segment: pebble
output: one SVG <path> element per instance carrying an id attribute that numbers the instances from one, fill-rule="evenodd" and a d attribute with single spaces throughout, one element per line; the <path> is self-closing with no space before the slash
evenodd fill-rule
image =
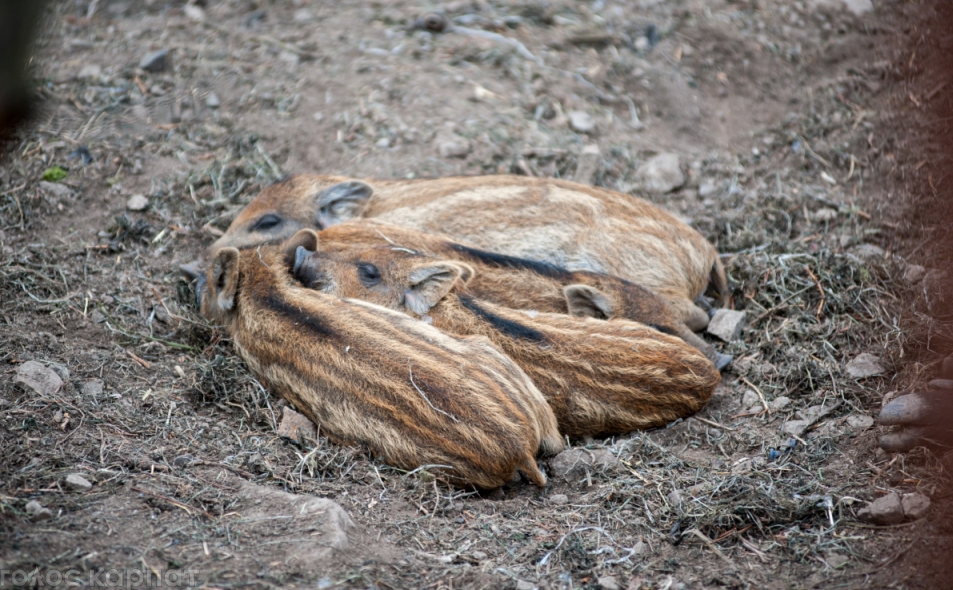
<path id="1" fill-rule="evenodd" d="M 439 155 L 443 158 L 465 158 L 470 152 L 471 147 L 469 142 L 464 139 L 455 139 L 453 140 L 446 140 L 439 143 L 438 148 Z"/>
<path id="2" fill-rule="evenodd" d="M 44 181 L 39 181 L 39 188 L 46 194 L 59 198 L 71 198 L 74 194 L 73 190 L 67 185 L 60 183 Z"/>
<path id="3" fill-rule="evenodd" d="M 66 486 L 72 490 L 78 492 L 86 492 L 92 488 L 92 483 L 82 476 L 78 474 L 69 474 L 65 479 Z"/>
<path id="4" fill-rule="evenodd" d="M 592 185 L 601 163 L 601 152 L 598 145 L 592 144 L 584 147 L 578 158 L 576 171 L 573 180 L 580 183 Z"/>
<path id="5" fill-rule="evenodd" d="M 293 18 L 293 22 L 302 23 L 307 23 L 313 21 L 315 18 L 315 16 L 311 10 L 307 8 L 300 8 L 294 12 Z"/>
<path id="6" fill-rule="evenodd" d="M 582 133 L 590 133 L 596 130 L 596 121 L 590 114 L 584 111 L 575 110 L 568 113 L 569 123 L 570 126 L 574 131 Z"/>
<path id="7" fill-rule="evenodd" d="M 193 4 L 186 4 L 183 8 L 183 12 L 187 18 L 195 22 L 203 23 L 206 19 L 206 13 L 202 8 Z"/>
<path id="8" fill-rule="evenodd" d="M 707 198 L 714 195 L 719 190 L 719 186 L 714 182 L 710 180 L 704 180 L 700 185 L 698 189 L 698 193 L 699 197 L 703 198 Z"/>
<path id="9" fill-rule="evenodd" d="M 81 68 L 77 76 L 78 79 L 100 79 L 102 76 L 102 70 L 101 66 L 94 64 L 87 64 Z"/>
<path id="10" fill-rule="evenodd" d="M 219 108 L 221 105 L 220 99 L 214 91 L 211 91 L 206 98 L 206 106 L 210 108 L 215 109 Z"/>
<path id="11" fill-rule="evenodd" d="M 821 222 L 828 222 L 836 220 L 838 216 L 838 211 L 834 209 L 830 208 L 821 208 L 813 214 L 814 221 Z"/>
<path id="12" fill-rule="evenodd" d="M 602 576 L 597 579 L 597 583 L 599 587 L 603 590 L 621 590 L 621 586 L 620 586 L 616 577 L 614 576 L 608 575 L 606 576 Z"/>
<path id="13" fill-rule="evenodd" d="M 174 458 L 173 461 L 173 465 L 177 467 L 186 467 L 190 465 L 196 461 L 195 457 L 189 454 L 185 454 Z"/>
<path id="14" fill-rule="evenodd" d="M 105 322 L 107 318 L 98 310 L 93 310 L 89 315 L 89 319 L 96 324 Z"/>
<path id="15" fill-rule="evenodd" d="M 930 499 L 925 495 L 918 493 L 912 493 L 910 494 L 904 494 L 901 499 L 901 504 L 905 518 L 909 520 L 916 520 L 922 518 L 926 513 L 930 505 Z"/>
<path id="16" fill-rule="evenodd" d="M 282 419 L 278 429 L 278 435 L 284 438 L 296 441 L 304 439 L 317 440 L 317 429 L 310 419 L 287 406 L 286 405 L 283 409 Z"/>
<path id="17" fill-rule="evenodd" d="M 745 408 L 749 408 L 760 404 L 760 398 L 757 393 L 752 390 L 746 390 L 743 395 L 742 402 L 742 406 Z"/>
<path id="18" fill-rule="evenodd" d="M 32 390 L 40 395 L 52 395 L 58 392 L 63 384 L 63 380 L 55 371 L 36 361 L 27 361 L 18 367 L 14 378 L 14 382 Z"/>
<path id="19" fill-rule="evenodd" d="M 775 412 L 782 410 L 791 404 L 791 400 L 788 396 L 780 396 L 768 403 L 770 409 Z"/>
<path id="20" fill-rule="evenodd" d="M 878 246 L 864 243 L 866 244 L 860 244 L 850 249 L 849 254 L 855 257 L 864 263 L 869 263 L 878 261 L 885 256 L 885 251 Z"/>
<path id="21" fill-rule="evenodd" d="M 389 137 L 385 137 L 378 140 L 375 145 L 379 148 L 387 148 L 391 147 L 391 141 Z"/>
<path id="22" fill-rule="evenodd" d="M 870 416 L 858 414 L 852 414 L 847 417 L 846 420 L 847 425 L 854 429 L 862 430 L 872 427 L 875 419 Z"/>
<path id="23" fill-rule="evenodd" d="M 576 473 L 583 473 L 587 470 L 600 471 L 616 468 L 619 464 L 618 458 L 606 449 L 569 449 L 558 454 L 550 460 L 550 471 L 554 476 L 566 477 Z"/>
<path id="24" fill-rule="evenodd" d="M 161 49 L 143 56 L 138 66 L 145 71 L 154 72 L 158 72 L 164 70 L 168 65 L 168 49 Z"/>
<path id="25" fill-rule="evenodd" d="M 843 8 L 857 16 L 861 16 L 870 12 L 873 10 L 872 0 L 812 0 L 811 4 L 814 8 L 822 6 L 832 8 Z"/>
<path id="26" fill-rule="evenodd" d="M 39 501 L 35 500 L 30 500 L 25 507 L 27 513 L 30 514 L 34 521 L 43 521 L 52 519 L 54 515 L 50 509 L 43 507 Z"/>
<path id="27" fill-rule="evenodd" d="M 516 585 L 516 590 L 538 590 L 538 587 L 530 582 L 523 580 L 519 580 Z"/>
<path id="28" fill-rule="evenodd" d="M 867 353 L 861 353 L 846 365 L 846 371 L 849 377 L 856 379 L 860 379 L 874 376 L 882 374 L 885 370 L 882 364 L 880 357 Z"/>
<path id="29" fill-rule="evenodd" d="M 642 189 L 650 193 L 663 194 L 670 192 L 682 186 L 686 181 L 680 167 L 679 156 L 673 153 L 662 153 L 653 157 L 641 165 L 637 170 L 635 176 L 636 181 L 640 184 Z"/>
<path id="30" fill-rule="evenodd" d="M 923 279 L 927 272 L 925 267 L 917 264 L 907 264 L 902 277 L 905 282 L 911 285 L 918 283 Z"/>
<path id="31" fill-rule="evenodd" d="M 858 511 L 858 517 L 862 520 L 875 524 L 882 525 L 893 525 L 901 523 L 904 518 L 904 514 L 900 496 L 896 492 L 892 492 L 870 503 L 866 506 Z"/>
<path id="32" fill-rule="evenodd" d="M 558 505 L 563 505 L 568 504 L 569 500 L 568 496 L 564 494 L 554 494 L 549 497 L 550 503 Z"/>
<path id="33" fill-rule="evenodd" d="M 739 311 L 720 308 L 715 312 L 706 329 L 707 332 L 717 337 L 725 342 L 730 342 L 737 339 L 740 335 L 746 319 L 746 313 L 743 311 Z"/>
<path id="34" fill-rule="evenodd" d="M 82 395 L 95 398 L 103 394 L 104 390 L 104 382 L 102 379 L 94 378 L 83 383 L 79 386 L 79 390 Z"/>
<path id="35" fill-rule="evenodd" d="M 926 273 L 922 279 L 922 290 L 930 313 L 944 313 L 950 298 L 948 286 L 950 282 L 948 272 L 937 269 L 932 269 Z"/>
<path id="36" fill-rule="evenodd" d="M 474 551 L 470 554 L 473 559 L 474 559 L 478 561 L 482 561 L 487 560 L 488 556 L 485 552 L 479 551 Z"/>
<path id="37" fill-rule="evenodd" d="M 149 201 L 147 197 L 141 194 L 135 194 L 130 197 L 127 202 L 127 208 L 129 211 L 138 212 L 145 211 L 149 205 Z"/>
<path id="38" fill-rule="evenodd" d="M 676 489 L 674 489 L 667 495 L 667 499 L 670 504 L 677 506 L 681 505 L 683 498 L 681 493 Z"/>

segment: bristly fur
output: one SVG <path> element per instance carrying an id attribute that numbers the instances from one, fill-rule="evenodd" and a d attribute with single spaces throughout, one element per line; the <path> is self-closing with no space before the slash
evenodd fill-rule
<path id="1" fill-rule="evenodd" d="M 301 228 L 322 229 L 357 217 L 370 218 L 423 231 L 441 233 L 468 247 L 565 268 L 611 274 L 639 284 L 667 300 L 678 318 L 695 331 L 707 325 L 707 315 L 693 304 L 711 282 L 723 304 L 729 295 L 724 269 L 713 246 L 695 230 L 648 201 L 606 189 L 560 180 L 507 175 L 408 180 L 370 180 L 365 182 L 338 176 L 296 175 L 265 188 L 235 219 L 226 233 L 206 250 L 206 260 L 222 247 L 244 248 L 278 238 L 285 239 Z M 262 231 L 254 225 L 265 215 L 277 215 L 282 222 Z"/>
<path id="2" fill-rule="evenodd" d="M 518 469 L 538 486 L 546 483 L 533 458 L 538 451 L 557 452 L 563 446 L 551 408 L 524 372 L 484 338 L 455 338 L 408 316 L 365 302 L 344 299 L 305 289 L 289 276 L 287 246 L 238 251 L 226 248 L 218 253 L 201 294 L 203 315 L 225 324 L 240 355 L 255 374 L 322 428 L 332 441 L 364 445 L 383 461 L 409 470 L 425 465 L 443 465 L 433 469 L 454 483 L 492 489 L 512 479 Z M 235 301 L 231 310 L 220 309 L 217 302 L 232 293 Z"/>
<path id="3" fill-rule="evenodd" d="M 525 370 L 552 406 L 561 432 L 571 437 L 615 435 L 646 427 L 660 426 L 698 411 L 710 398 L 721 377 L 716 369 L 700 352 L 679 339 L 642 324 L 622 320 L 604 321 L 561 314 L 517 311 L 474 297 L 460 277 L 477 277 L 472 268 L 460 268 L 457 262 L 417 255 L 406 249 L 388 245 L 324 252 L 320 241 L 316 252 L 303 259 L 297 272 L 301 278 L 317 274 L 331 277 L 332 292 L 340 296 L 360 298 L 407 313 L 421 309 L 421 300 L 426 300 L 424 317 L 434 326 L 452 335 L 485 336 Z M 380 281 L 369 287 L 360 280 L 359 266 L 374 265 Z M 429 286 L 408 278 L 414 276 L 434 277 Z M 406 304 L 409 297 L 414 301 L 413 309 Z"/>

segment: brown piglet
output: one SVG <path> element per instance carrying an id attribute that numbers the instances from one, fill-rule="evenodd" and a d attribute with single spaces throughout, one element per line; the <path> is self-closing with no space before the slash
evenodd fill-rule
<path id="1" fill-rule="evenodd" d="M 659 426 L 694 413 L 708 401 L 721 376 L 712 363 L 697 350 L 681 340 L 638 323 L 620 320 L 610 322 L 558 314 L 512 310 L 472 296 L 465 284 L 475 271 L 461 262 L 438 259 L 396 246 L 368 247 L 325 254 L 319 242 L 316 253 L 302 247 L 295 252 L 294 275 L 304 286 L 332 295 L 359 298 L 413 315 L 448 333 L 460 336 L 485 336 L 524 369 L 552 406 L 562 433 L 573 438 L 620 434 L 637 429 Z"/>
<path id="2" fill-rule="evenodd" d="M 335 443 L 364 445 L 385 462 L 404 469 L 428 467 L 455 484 L 491 488 L 507 483 L 520 471 L 538 486 L 547 482 L 534 459 L 537 452 L 556 453 L 564 446 L 551 409 L 527 375 L 485 338 L 456 338 L 400 313 L 363 301 L 349 300 L 304 288 L 290 273 L 297 248 L 316 248 L 316 233 L 305 230 L 281 246 L 263 246 L 240 252 L 232 247 L 218 250 L 197 290 L 202 315 L 225 326 L 239 354 L 262 381 L 316 423 Z"/>

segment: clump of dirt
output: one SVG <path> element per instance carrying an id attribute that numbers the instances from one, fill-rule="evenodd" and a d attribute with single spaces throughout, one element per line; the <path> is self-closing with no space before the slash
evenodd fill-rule
<path id="1" fill-rule="evenodd" d="M 41 573 L 74 569 L 88 577 L 116 567 L 181 573 L 215 586 L 626 588 L 852 586 L 895 562 L 903 540 L 856 520 L 857 508 L 889 491 L 938 493 L 945 474 L 934 454 L 920 450 L 899 458 L 876 451 L 873 421 L 884 393 L 918 382 L 931 368 L 893 373 L 906 362 L 911 339 L 899 319 L 923 287 L 891 237 L 904 223 L 886 214 L 903 193 L 883 183 L 895 160 L 895 129 L 882 124 L 897 39 L 890 5 L 858 17 L 834 1 L 506 2 L 313 2 L 64 0 L 54 4 L 34 62 L 45 115 L 2 148 L 6 164 L 0 170 L 0 371 L 0 443 L 7 453 L 0 475 L 0 569 Z M 554 482 L 544 491 L 522 484 L 486 494 L 444 487 L 425 470 L 406 474 L 324 438 L 291 442 L 276 435 L 283 407 L 238 361 L 224 333 L 192 312 L 192 294 L 176 266 L 193 258 L 262 187 L 291 171 L 394 178 L 506 172 L 580 180 L 648 198 L 692 223 L 722 251 L 732 284 L 732 307 L 746 312 L 747 327 L 738 341 L 718 344 L 737 359 L 708 407 L 700 415 L 659 430 L 576 444 L 569 455 L 545 464 Z M 237 492 L 237 479 L 279 491 L 336 501 L 357 525 L 319 531 L 287 525 L 284 504 Z M 664 194 L 648 194 L 640 186 L 639 165 L 660 152 L 677 154 L 687 182 Z M 12 382 L 18 367 L 32 359 L 66 374 L 61 390 L 39 393 Z M 317 568 L 287 558 L 316 536 L 340 534 Z M 851 378 L 845 366 L 862 352 L 879 356 L 884 372 Z M 439 32 L 416 25 L 421 16 L 436 11 L 447 25 Z M 58 184 L 42 180 L 53 165 L 68 171 Z M 65 483 L 71 473 L 93 483 L 86 492 Z M 50 510 L 51 521 L 26 508 L 31 500 Z"/>

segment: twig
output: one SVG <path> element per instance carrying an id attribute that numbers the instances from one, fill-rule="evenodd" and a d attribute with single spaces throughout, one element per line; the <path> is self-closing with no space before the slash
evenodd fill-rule
<path id="1" fill-rule="evenodd" d="M 457 418 L 450 414 L 440 409 L 433 405 L 427 397 L 425 393 L 418 387 L 414 381 L 412 373 L 412 369 L 413 368 L 409 367 L 410 379 L 411 383 L 417 391 L 419 393 L 432 409 L 451 418 L 455 422 L 459 422 Z"/>
<path id="2" fill-rule="evenodd" d="M 726 426 L 710 420 L 697 416 L 692 416 L 692 418 L 700 421 L 714 427 L 730 431 L 736 430 L 735 428 Z"/>
<path id="3" fill-rule="evenodd" d="M 519 41 L 494 32 L 481 30 L 458 26 L 453 26 L 446 32 L 454 32 L 470 36 L 486 39 L 511 46 L 521 57 L 534 62 L 541 67 L 545 67 L 543 60 L 532 53 Z"/>
<path id="4" fill-rule="evenodd" d="M 147 369 L 151 369 L 151 364 L 138 356 L 131 351 L 127 350 L 127 354 L 135 361 Z"/>
<path id="5" fill-rule="evenodd" d="M 826 300 L 825 294 L 820 282 L 816 275 L 812 271 L 809 266 L 805 266 L 805 270 L 806 270 L 810 277 L 815 283 L 820 293 L 821 300 L 817 307 L 816 316 L 819 318 Z"/>
<path id="6" fill-rule="evenodd" d="M 771 414 L 769 407 L 763 394 L 758 387 L 753 384 L 741 375 L 740 379 L 755 391 L 759 397 L 762 403 L 766 413 Z"/>
<path id="7" fill-rule="evenodd" d="M 696 528 L 685 531 L 682 535 L 683 537 L 687 535 L 692 534 L 696 536 L 714 552 L 719 557 L 732 567 L 735 567 L 733 562 L 725 555 L 724 555 L 712 541 L 700 531 Z"/>

